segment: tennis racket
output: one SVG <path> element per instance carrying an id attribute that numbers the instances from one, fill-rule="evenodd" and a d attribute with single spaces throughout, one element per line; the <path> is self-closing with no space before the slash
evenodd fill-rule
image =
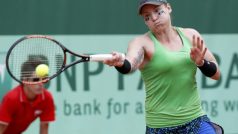
<path id="1" fill-rule="evenodd" d="M 65 47 L 59 42 L 52 38 L 48 36 L 40 35 L 29 35 L 21 38 L 14 43 L 10 48 L 7 53 L 6 60 L 6 66 L 7 70 L 12 78 L 19 82 L 23 84 L 33 84 L 44 83 L 54 78 L 64 71 L 70 67 L 79 63 L 86 62 L 90 62 L 92 61 L 97 62 L 101 62 L 108 59 L 112 58 L 112 54 L 97 54 L 93 55 L 77 54 L 71 51 Z M 37 77 L 36 72 L 36 67 L 41 64 L 46 64 L 49 68 L 49 72 L 47 76 L 43 77 Z M 72 55 L 77 57 L 78 59 L 66 65 L 67 55 Z M 124 58 L 125 56 L 123 53 L 122 55 Z"/>

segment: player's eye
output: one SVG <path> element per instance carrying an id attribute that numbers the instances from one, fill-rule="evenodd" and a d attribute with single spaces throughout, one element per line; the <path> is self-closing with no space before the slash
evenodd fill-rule
<path id="1" fill-rule="evenodd" d="M 145 21 L 149 21 L 151 17 L 149 16 L 151 15 L 145 15 L 144 18 Z"/>
<path id="2" fill-rule="evenodd" d="M 160 10 L 159 9 L 155 9 L 155 11 L 154 12 L 158 14 Z"/>
<path id="3" fill-rule="evenodd" d="M 32 82 L 37 82 L 41 79 L 37 78 L 34 78 L 33 77 Z"/>

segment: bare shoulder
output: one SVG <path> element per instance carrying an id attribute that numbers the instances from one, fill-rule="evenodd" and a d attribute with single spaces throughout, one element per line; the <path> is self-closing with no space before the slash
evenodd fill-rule
<path id="1" fill-rule="evenodd" d="M 149 37 L 148 33 L 144 33 L 146 34 L 140 35 L 136 37 L 130 41 L 129 45 L 133 45 L 142 46 L 145 44 L 146 44 L 151 41 L 150 37 Z"/>
<path id="2" fill-rule="evenodd" d="M 200 37 L 201 37 L 200 33 L 195 29 L 191 28 L 181 28 L 181 30 L 185 35 L 186 36 L 190 39 L 192 39 L 193 35 Z"/>
<path id="3" fill-rule="evenodd" d="M 194 33 L 196 35 L 200 33 L 195 29 L 191 28 L 181 28 L 184 33 L 191 34 L 193 35 Z"/>

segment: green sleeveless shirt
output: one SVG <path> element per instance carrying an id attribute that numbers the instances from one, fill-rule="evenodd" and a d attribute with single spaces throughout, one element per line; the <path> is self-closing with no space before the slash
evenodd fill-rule
<path id="1" fill-rule="evenodd" d="M 195 76 L 197 67 L 190 58 L 190 52 L 191 44 L 187 37 L 186 38 L 179 28 L 176 29 L 183 43 L 183 47 L 178 51 L 171 51 L 164 47 L 155 37 L 150 31 L 149 33 L 150 37 L 154 43 L 155 50 L 152 59 L 146 64 L 144 68 L 140 70 L 145 84 L 146 94 L 145 108 L 146 112 L 146 125 L 152 128 L 158 128 L 175 126 L 183 124 L 188 122 L 204 114 L 204 113 L 201 107 L 200 97 L 197 88 L 196 80 Z"/>

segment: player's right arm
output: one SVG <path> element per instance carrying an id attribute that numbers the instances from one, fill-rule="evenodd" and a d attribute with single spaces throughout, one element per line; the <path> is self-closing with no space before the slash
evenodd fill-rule
<path id="1" fill-rule="evenodd" d="M 130 66 L 130 71 L 129 69 L 128 73 L 133 72 L 138 69 L 139 69 L 141 65 L 143 62 L 144 58 L 144 54 L 145 52 L 143 46 L 141 42 L 141 37 L 136 37 L 138 38 L 133 39 L 128 45 L 126 57 L 123 57 L 121 53 L 117 52 L 114 52 L 112 53 L 113 57 L 114 58 L 104 61 L 104 63 L 110 66 L 112 66 L 119 67 L 119 68 L 124 66 L 125 64 L 125 60 L 129 62 Z"/>
<path id="2" fill-rule="evenodd" d="M 130 72 L 134 72 L 135 70 L 139 69 L 142 64 L 144 60 L 144 55 L 145 53 L 144 48 L 141 42 L 142 42 L 140 37 L 138 37 L 136 38 L 130 42 L 128 46 L 126 59 L 130 62 L 131 66 L 131 68 Z"/>
<path id="3" fill-rule="evenodd" d="M 3 134 L 4 132 L 7 128 L 9 123 L 12 119 L 12 117 L 13 113 L 12 115 L 14 108 L 13 110 L 14 105 L 13 100 L 12 101 L 11 97 L 7 96 L 9 95 L 7 93 L 3 98 L 0 104 L 0 134 Z"/>

